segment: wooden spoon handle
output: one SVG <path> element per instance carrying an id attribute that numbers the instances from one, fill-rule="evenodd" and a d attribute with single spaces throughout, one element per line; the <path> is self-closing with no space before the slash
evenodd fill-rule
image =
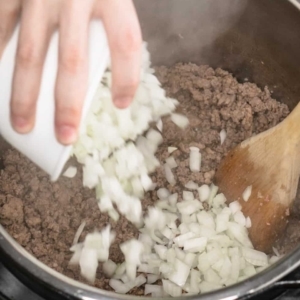
<path id="1" fill-rule="evenodd" d="M 284 120 L 282 124 L 282 128 L 287 136 L 286 141 L 289 141 L 296 144 L 300 149 L 300 102 L 299 102 L 290 115 Z"/>

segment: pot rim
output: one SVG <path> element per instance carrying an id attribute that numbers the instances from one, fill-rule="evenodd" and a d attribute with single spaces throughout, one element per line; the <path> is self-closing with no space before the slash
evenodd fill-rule
<path id="1" fill-rule="evenodd" d="M 23 276 L 31 276 L 44 287 L 70 299 L 91 300 L 114 300 L 149 299 L 149 297 L 118 294 L 93 287 L 70 278 L 52 269 L 41 262 L 28 252 L 11 237 L 0 223 L 0 255 L 2 263 L 17 277 L 22 281 Z M 289 254 L 285 256 L 265 270 L 246 280 L 228 287 L 208 293 L 192 296 L 180 297 L 180 299 L 187 300 L 233 300 L 242 298 L 247 298 L 272 287 L 273 284 L 296 269 L 300 266 L 300 245 Z M 288 0 L 290 3 L 300 11 L 300 0 Z M 153 298 L 156 299 L 168 299 L 170 300 L 175 298 Z M 34 285 L 31 287 L 34 289 Z"/>
<path id="2" fill-rule="evenodd" d="M 0 248 L 4 255 L 8 260 L 4 259 L 3 263 L 14 274 L 19 277 L 18 273 L 9 260 L 18 268 L 22 270 L 23 275 L 32 277 L 46 288 L 53 290 L 60 294 L 77 299 L 86 300 L 98 300 L 109 299 L 113 300 L 120 299 L 129 300 L 134 298 L 145 299 L 149 299 L 149 297 L 117 294 L 113 292 L 102 290 L 77 281 L 66 276 L 52 269 L 41 262 L 28 252 L 12 238 L 4 228 L 0 224 Z M 180 299 L 197 300 L 231 300 L 252 296 L 271 287 L 271 285 L 284 277 L 300 266 L 300 245 L 291 253 L 285 256 L 265 270 L 254 276 L 246 280 L 231 286 L 223 288 L 219 290 L 203 294 L 184 297 Z M 155 298 L 158 299 L 174 299 L 172 298 Z"/>

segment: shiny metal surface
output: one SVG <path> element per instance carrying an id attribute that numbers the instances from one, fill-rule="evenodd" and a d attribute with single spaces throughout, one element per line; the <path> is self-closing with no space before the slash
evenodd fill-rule
<path id="1" fill-rule="evenodd" d="M 214 67 L 221 67 L 233 72 L 236 77 L 241 80 L 245 78 L 262 86 L 268 85 L 276 98 L 293 108 L 300 98 L 300 8 L 288 0 L 150 0 L 135 0 L 136 5 L 141 22 L 145 41 L 148 41 L 154 64 L 159 65 L 171 65 L 177 62 L 194 62 L 200 64 L 209 64 Z M 52 299 L 83 299 L 87 300 L 100 299 L 133 299 L 133 296 L 122 296 L 96 289 L 70 279 L 45 266 L 30 255 L 9 236 L 0 225 L 0 254 L 6 265 L 20 278 L 34 289 L 41 285 L 56 294 Z M 180 299 L 221 300 L 246 299 L 250 296 L 270 288 L 272 284 L 282 278 L 300 265 L 300 248 L 296 250 L 265 271 L 243 282 L 216 292 Z M 2 150 L 8 146 L 2 142 L 0 146 Z"/>

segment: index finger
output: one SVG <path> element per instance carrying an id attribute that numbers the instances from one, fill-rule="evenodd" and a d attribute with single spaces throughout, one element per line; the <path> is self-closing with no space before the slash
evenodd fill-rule
<path id="1" fill-rule="evenodd" d="M 106 30 L 111 54 L 112 80 L 112 92 L 114 104 L 119 108 L 125 108 L 129 106 L 135 94 L 139 82 L 141 58 L 142 40 L 141 31 L 137 15 L 133 4 L 131 0 L 112 0 L 108 1 L 98 1 L 98 6 L 97 8 Z"/>

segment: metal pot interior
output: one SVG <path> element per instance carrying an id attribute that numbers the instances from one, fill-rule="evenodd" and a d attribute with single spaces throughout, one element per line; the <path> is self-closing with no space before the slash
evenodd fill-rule
<path id="1" fill-rule="evenodd" d="M 177 62 L 193 62 L 199 64 L 208 64 L 214 67 L 221 67 L 231 72 L 240 80 L 246 78 L 262 87 L 267 85 L 273 88 L 275 99 L 284 102 L 292 109 L 299 101 L 297 97 L 300 93 L 300 34 L 300 6 L 297 1 L 279 0 L 185 0 L 153 0 L 149 1 L 137 0 L 135 2 L 141 24 L 144 38 L 148 43 L 154 65 L 172 65 Z M 79 299 L 132 299 L 134 296 L 122 296 L 90 287 L 59 274 L 43 264 L 30 255 L 7 234 L 4 228 L 0 226 L 0 247 L 3 255 L 15 262 L 10 268 L 17 267 L 30 274 L 42 284 L 61 291 L 61 294 L 70 294 Z M 244 282 L 222 290 L 202 295 L 192 297 L 188 299 L 236 299 L 243 295 L 251 295 L 264 288 L 276 281 L 300 265 L 300 248 L 291 253 L 268 269 Z M 0 150 L 4 151 L 8 146 L 5 142 L 0 141 Z"/>

